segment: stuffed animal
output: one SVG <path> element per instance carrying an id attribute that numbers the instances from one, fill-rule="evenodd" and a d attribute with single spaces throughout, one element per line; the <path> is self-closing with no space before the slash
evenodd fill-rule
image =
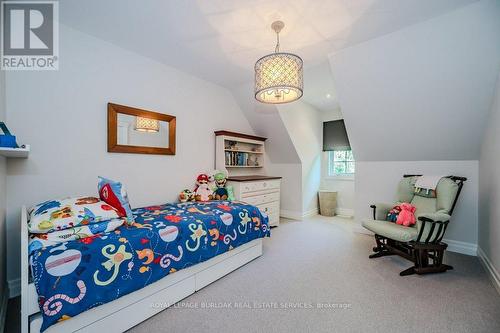
<path id="1" fill-rule="evenodd" d="M 210 187 L 209 183 L 210 179 L 208 175 L 206 174 L 201 174 L 197 177 L 195 191 L 194 190 L 195 195 L 195 200 L 198 201 L 208 201 L 213 199 L 213 192 Z"/>
<path id="2" fill-rule="evenodd" d="M 181 203 L 189 202 L 190 201 L 194 201 L 194 194 L 191 190 L 187 189 L 184 189 L 179 195 L 179 199 Z"/>
<path id="3" fill-rule="evenodd" d="M 213 196 L 215 200 L 227 200 L 228 198 L 228 192 L 226 188 L 226 183 L 227 181 L 225 173 L 220 171 L 217 171 L 213 176 L 216 187 Z"/>
<path id="4" fill-rule="evenodd" d="M 414 214 L 416 210 L 416 207 L 408 203 L 403 203 L 400 205 L 401 211 L 397 218 L 396 223 L 400 225 L 407 226 L 407 227 L 412 225 L 416 223 L 415 215 Z"/>
<path id="5" fill-rule="evenodd" d="M 226 186 L 226 191 L 227 189 L 228 196 L 227 200 L 230 201 L 234 201 L 235 199 L 234 190 L 233 186 L 229 185 L 230 186 Z"/>
<path id="6" fill-rule="evenodd" d="M 398 204 L 397 206 L 394 206 L 388 213 L 386 217 L 386 220 L 392 222 L 396 222 L 399 214 L 401 212 L 401 208 Z"/>

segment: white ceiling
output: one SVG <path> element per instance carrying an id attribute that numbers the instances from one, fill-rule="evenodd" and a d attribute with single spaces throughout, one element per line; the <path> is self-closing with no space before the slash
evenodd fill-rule
<path id="1" fill-rule="evenodd" d="M 273 0 L 194 0 L 175 1 L 155 0 L 142 1 L 133 0 L 60 0 L 60 19 L 62 23 L 89 34 L 226 87 L 230 88 L 253 80 L 253 67 L 256 59 L 274 50 L 275 36 L 269 26 L 274 20 L 281 19 L 287 24 L 281 35 L 282 50 L 296 53 L 303 58 L 306 70 L 304 100 L 322 110 L 329 110 L 337 105 L 332 79 L 327 63 L 327 55 L 352 45 L 386 34 L 439 15 L 476 1 L 472 0 Z"/>

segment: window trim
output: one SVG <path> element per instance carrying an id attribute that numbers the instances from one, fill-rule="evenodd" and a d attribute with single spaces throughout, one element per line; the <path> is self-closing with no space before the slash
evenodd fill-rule
<path id="1" fill-rule="evenodd" d="M 354 173 L 346 173 L 340 174 L 330 173 L 330 172 L 332 168 L 331 164 L 334 163 L 334 159 L 333 155 L 335 151 L 328 151 L 327 158 L 327 166 L 326 179 L 335 180 L 339 180 L 352 181 L 355 179 L 355 175 L 356 169 Z M 344 162 L 348 162 L 346 159 L 345 161 L 341 161 Z M 355 163 L 355 160 L 352 161 Z"/>

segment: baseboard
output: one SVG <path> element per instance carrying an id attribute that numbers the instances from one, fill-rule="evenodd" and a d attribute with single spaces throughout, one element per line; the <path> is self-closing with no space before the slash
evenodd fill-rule
<path id="1" fill-rule="evenodd" d="M 477 247 L 477 255 L 489 276 L 494 286 L 499 294 L 500 294 L 500 275 L 488 257 L 480 247 Z"/>
<path id="2" fill-rule="evenodd" d="M 343 217 L 353 218 L 354 216 L 354 209 L 342 208 L 339 207 L 335 209 L 335 214 L 340 216 Z"/>
<path id="3" fill-rule="evenodd" d="M 294 220 L 302 220 L 305 218 L 313 216 L 318 215 L 318 209 L 316 208 L 305 212 L 296 211 L 284 210 L 280 210 L 280 217 L 281 217 Z"/>
<path id="4" fill-rule="evenodd" d="M 313 216 L 318 215 L 319 211 L 318 212 L 318 207 L 315 208 L 305 212 L 302 214 L 302 218 L 310 217 Z"/>
<path id="5" fill-rule="evenodd" d="M 8 281 L 9 297 L 10 298 L 16 297 L 20 295 L 21 293 L 21 282 L 20 278 L 17 279 Z"/>
<path id="6" fill-rule="evenodd" d="M 444 243 L 448 244 L 447 252 L 448 251 L 469 255 L 472 256 L 477 256 L 477 244 L 470 243 L 466 242 L 458 241 L 447 239 L 443 239 Z"/>
<path id="7" fill-rule="evenodd" d="M 280 217 L 281 217 L 294 220 L 301 220 L 302 218 L 302 212 L 298 211 L 293 211 L 280 209 Z"/>

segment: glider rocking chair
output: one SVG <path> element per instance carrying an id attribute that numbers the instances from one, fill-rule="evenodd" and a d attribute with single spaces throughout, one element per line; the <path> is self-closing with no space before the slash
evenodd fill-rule
<path id="1" fill-rule="evenodd" d="M 398 185 L 397 204 L 375 204 L 370 206 L 373 210 L 373 219 L 363 219 L 362 225 L 375 234 L 376 245 L 373 249 L 374 253 L 368 258 L 376 258 L 391 255 L 399 255 L 413 262 L 415 265 L 399 273 L 402 276 L 420 274 L 444 272 L 454 268 L 443 263 L 443 256 L 447 246 L 442 240 L 466 178 L 453 176 L 445 177 L 440 180 L 435 191 L 415 190 L 415 185 L 418 175 L 405 175 Z M 416 207 L 416 225 L 406 227 L 386 220 L 388 212 L 396 205 L 407 201 Z"/>

